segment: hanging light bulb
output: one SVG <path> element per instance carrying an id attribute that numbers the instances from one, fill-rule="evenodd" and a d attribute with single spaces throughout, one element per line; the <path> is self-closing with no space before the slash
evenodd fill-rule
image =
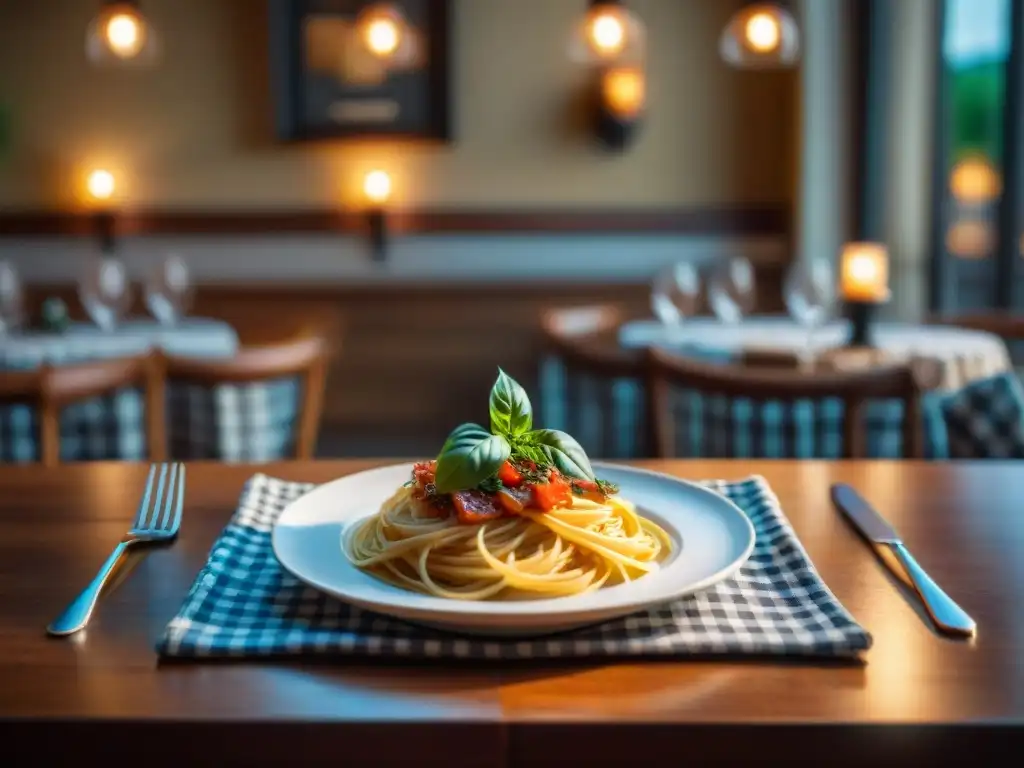
<path id="1" fill-rule="evenodd" d="M 793 66 L 798 59 L 800 50 L 799 31 L 795 18 L 784 2 L 750 2 L 731 17 L 720 39 L 720 54 L 727 63 L 738 68 L 774 68 Z"/>
<path id="2" fill-rule="evenodd" d="M 88 27 L 86 39 L 86 55 L 96 65 L 143 65 L 153 63 L 157 58 L 158 42 L 154 29 L 140 11 L 137 0 L 115 0 L 103 4 L 100 10 Z"/>
<path id="3" fill-rule="evenodd" d="M 394 3 L 377 3 L 367 7 L 357 16 L 356 27 L 358 38 L 367 51 L 380 60 L 390 69 L 398 70 L 416 67 L 419 61 L 420 47 L 416 31 L 409 24 L 399 8 Z"/>
<path id="4" fill-rule="evenodd" d="M 569 58 L 576 63 L 592 65 L 639 63 L 643 60 L 645 52 L 645 32 L 642 21 L 618 0 L 590 0 L 589 8 L 574 32 L 569 47 Z"/>

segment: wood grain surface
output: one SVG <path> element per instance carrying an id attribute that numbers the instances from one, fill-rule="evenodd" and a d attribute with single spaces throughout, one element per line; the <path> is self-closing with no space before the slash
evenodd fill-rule
<path id="1" fill-rule="evenodd" d="M 388 765 L 503 766 L 679 764 L 925 765 L 962 753 L 978 765 L 994 764 L 997 750 L 1020 749 L 1024 734 L 1024 518 L 1020 503 L 1024 482 L 1019 463 L 947 464 L 866 462 L 643 462 L 644 466 L 691 479 L 765 475 L 828 586 L 876 639 L 861 662 L 841 663 L 717 660 L 628 663 L 402 664 L 373 661 L 159 664 L 152 648 L 167 621 L 173 616 L 235 505 L 242 484 L 255 467 L 189 464 L 186 507 L 179 541 L 137 560 L 119 588 L 106 597 L 87 631 L 70 640 L 47 639 L 42 628 L 94 573 L 132 518 L 145 477 L 145 465 L 105 464 L 0 469 L 0 730 L 8 765 L 63 764 L 90 756 L 115 759 L 133 746 L 145 747 L 148 765 Z M 968 642 L 939 638 L 863 541 L 829 505 L 828 488 L 835 481 L 856 486 L 899 529 L 919 562 L 979 623 L 978 637 Z M 259 469 L 290 480 L 326 481 L 382 462 L 289 462 Z"/>

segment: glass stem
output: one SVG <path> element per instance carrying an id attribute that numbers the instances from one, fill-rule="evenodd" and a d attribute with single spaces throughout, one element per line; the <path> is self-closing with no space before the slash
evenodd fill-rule
<path id="1" fill-rule="evenodd" d="M 807 335 L 804 347 L 801 363 L 802 368 L 809 370 L 813 368 L 814 356 L 813 344 L 816 327 L 814 323 L 810 323 L 807 327 Z"/>

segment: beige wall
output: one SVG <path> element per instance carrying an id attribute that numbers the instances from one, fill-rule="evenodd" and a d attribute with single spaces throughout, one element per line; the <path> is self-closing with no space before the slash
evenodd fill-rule
<path id="1" fill-rule="evenodd" d="M 266 46 L 266 13 L 264 0 L 147 0 L 144 5 L 164 37 L 165 57 L 156 71 L 94 71 L 85 66 L 84 28 L 97 3 L 89 0 L 19 0 L 0 3 L 0 100 L 9 103 L 15 119 L 13 154 L 0 169 L 0 207 L 67 207 L 87 168 L 101 164 L 117 171 L 132 204 L 150 207 L 324 206 L 352 192 L 366 169 L 377 164 L 393 171 L 396 203 L 423 207 L 674 206 L 790 202 L 793 193 L 795 73 L 735 73 L 717 59 L 717 37 L 736 2 L 729 0 L 634 0 L 630 5 L 646 20 L 650 36 L 649 120 L 635 148 L 623 157 L 603 157 L 568 129 L 567 107 L 583 80 L 565 58 L 564 39 L 585 3 L 581 0 L 455 0 L 457 48 L 455 76 L 457 143 L 439 148 L 381 144 L 282 146 L 272 141 Z"/>

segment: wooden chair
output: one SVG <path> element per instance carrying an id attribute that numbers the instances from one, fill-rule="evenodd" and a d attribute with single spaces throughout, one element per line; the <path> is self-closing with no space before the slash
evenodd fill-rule
<path id="1" fill-rule="evenodd" d="M 575 436 L 593 458 L 634 458 L 652 455 L 653 443 L 645 428 L 651 419 L 647 416 L 648 399 L 643 392 L 645 361 L 643 351 L 622 348 L 618 341 L 618 330 L 625 318 L 622 308 L 612 303 L 572 308 L 547 310 L 541 314 L 541 327 L 547 356 L 557 361 L 564 375 L 565 423 L 559 426 Z M 615 400 L 615 383 L 627 384 L 626 397 Z M 633 439 L 634 449 L 622 445 L 626 437 Z M 616 416 L 623 416 L 624 425 L 616 424 Z M 553 393 L 546 392 L 545 398 L 553 397 Z"/>
<path id="2" fill-rule="evenodd" d="M 215 458 L 225 460 L 265 460 L 284 457 L 252 453 L 250 447 L 242 446 L 238 456 L 224 456 L 222 448 L 213 445 L 218 441 L 211 431 L 225 428 L 224 419 L 234 420 L 236 427 L 251 434 L 239 436 L 241 441 L 253 439 L 253 430 L 258 430 L 247 417 L 262 418 L 261 414 L 247 414 L 241 411 L 225 416 L 222 403 L 218 408 L 214 391 L 223 388 L 242 388 L 249 392 L 277 381 L 287 384 L 297 381 L 297 401 L 294 405 L 297 415 L 292 433 L 286 437 L 295 459 L 313 458 L 322 411 L 327 362 L 326 344 L 319 334 L 303 333 L 298 339 L 283 343 L 242 349 L 230 360 L 212 360 L 163 355 L 163 361 L 174 417 L 169 429 L 172 435 L 172 453 L 188 452 L 192 455 L 183 458 Z M 178 412 L 178 406 L 183 403 L 182 394 L 189 387 L 199 387 L 208 394 L 208 405 L 199 419 L 194 413 Z M 182 441 L 176 438 L 184 417 L 198 429 L 208 431 L 199 441 L 191 434 Z"/>
<path id="3" fill-rule="evenodd" d="M 147 452 L 150 461 L 162 461 L 165 457 L 165 438 L 164 389 L 160 366 L 155 354 L 135 357 L 105 360 L 58 366 L 45 366 L 37 370 L 6 372 L 0 378 L 0 402 L 5 405 L 26 404 L 36 409 L 39 435 L 22 435 L 24 439 L 38 440 L 40 461 L 45 466 L 52 467 L 61 463 L 61 414 L 67 407 L 99 397 L 111 395 L 120 390 L 137 388 L 143 393 Z M 115 455 L 106 458 L 121 458 Z"/>
<path id="4" fill-rule="evenodd" d="M 904 458 L 921 458 L 925 454 L 920 426 L 922 379 L 934 380 L 931 361 L 920 361 L 927 371 L 917 370 L 917 365 L 888 365 L 848 372 L 822 371 L 810 375 L 796 370 L 750 368 L 736 365 L 716 365 L 684 358 L 653 348 L 648 350 L 647 386 L 652 403 L 649 428 L 654 437 L 656 452 L 661 459 L 675 456 L 675 417 L 671 404 L 672 390 L 683 390 L 702 396 L 722 397 L 731 404 L 738 400 L 748 401 L 757 409 L 769 402 L 779 402 L 788 407 L 799 401 L 819 402 L 826 399 L 838 399 L 843 405 L 841 458 L 856 458 L 866 456 L 866 432 L 863 417 L 868 400 L 888 399 L 899 400 L 903 406 L 900 428 Z M 717 436 L 724 437 L 727 455 L 733 456 L 736 436 L 732 423 L 721 425 Z"/>

